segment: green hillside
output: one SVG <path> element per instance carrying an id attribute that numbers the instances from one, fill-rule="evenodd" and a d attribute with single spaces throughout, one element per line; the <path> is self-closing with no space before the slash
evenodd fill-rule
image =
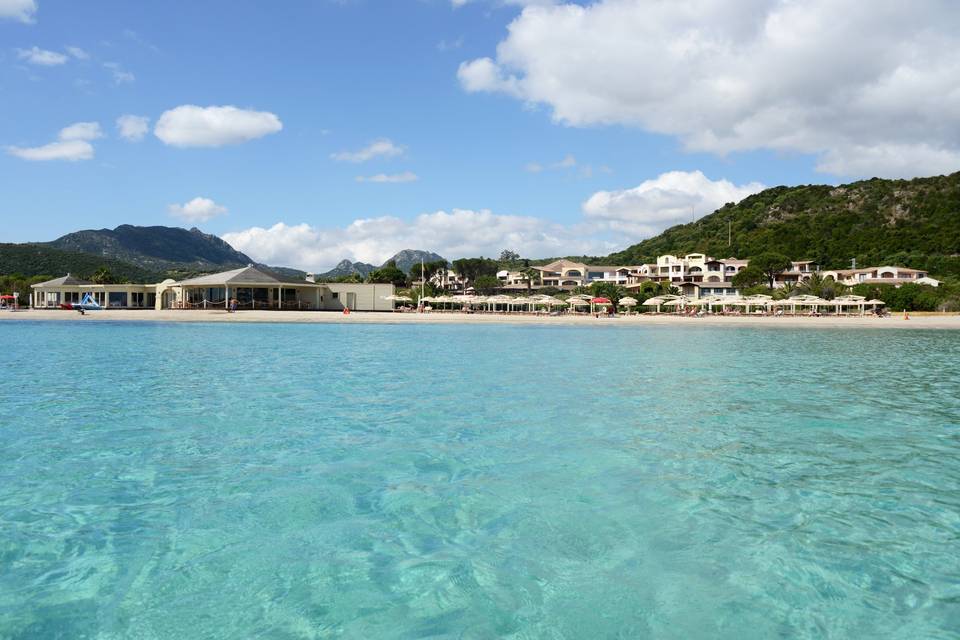
<path id="1" fill-rule="evenodd" d="M 811 259 L 828 268 L 847 267 L 854 257 L 860 266 L 890 264 L 926 269 L 937 275 L 960 275 L 960 172 L 951 175 L 910 180 L 873 179 L 835 187 L 821 185 L 771 188 L 735 204 L 729 204 L 694 223 L 679 225 L 601 260 L 614 264 L 634 264 L 654 261 L 657 255 L 702 252 L 712 256 L 748 258 L 769 251 L 781 253 L 795 260 Z"/>
<path id="2" fill-rule="evenodd" d="M 0 275 L 9 275 L 16 274 L 27 277 L 40 276 L 59 277 L 69 272 L 81 278 L 90 279 L 100 268 L 106 268 L 118 282 L 156 282 L 163 279 L 164 275 L 122 261 L 81 252 L 60 250 L 44 244 L 0 244 Z"/>

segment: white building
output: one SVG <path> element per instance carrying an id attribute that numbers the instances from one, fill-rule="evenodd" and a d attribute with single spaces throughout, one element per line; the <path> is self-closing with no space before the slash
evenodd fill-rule
<path id="1" fill-rule="evenodd" d="M 269 309 L 328 310 L 389 311 L 393 309 L 392 301 L 384 299 L 394 294 L 393 284 L 318 283 L 307 280 L 281 279 L 252 266 L 180 281 L 168 280 L 155 284 L 96 284 L 79 279 L 69 274 L 64 277 L 32 285 L 31 306 L 37 308 L 56 308 L 80 301 L 88 293 L 101 306 L 107 309 L 204 309 L 225 308 L 231 299 L 236 299 L 240 309 Z"/>

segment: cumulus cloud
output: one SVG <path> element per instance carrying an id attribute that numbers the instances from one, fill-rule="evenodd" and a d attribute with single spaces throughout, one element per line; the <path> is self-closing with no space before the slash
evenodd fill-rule
<path id="1" fill-rule="evenodd" d="M 37 9 L 37 5 L 35 0 L 0 0 L 0 19 L 11 19 L 19 21 L 23 23 L 32 23 Z"/>
<path id="2" fill-rule="evenodd" d="M 172 204 L 168 206 L 168 212 L 170 215 L 190 223 L 200 223 L 205 222 L 213 218 L 227 213 L 227 208 L 218 204 L 211 199 L 202 197 L 197 197 L 183 204 Z"/>
<path id="3" fill-rule="evenodd" d="M 149 118 L 140 116 L 126 114 L 119 117 L 116 122 L 116 126 L 120 136 L 126 140 L 133 142 L 140 142 L 149 130 Z"/>
<path id="4" fill-rule="evenodd" d="M 382 138 L 374 141 L 362 149 L 355 151 L 343 151 L 331 154 L 331 158 L 337 161 L 356 163 L 362 163 L 379 157 L 386 158 L 395 157 L 401 155 L 404 151 L 403 147 L 395 144 L 390 140 L 386 138 Z"/>
<path id="5" fill-rule="evenodd" d="M 582 210 L 587 217 L 611 229 L 623 232 L 633 238 L 648 237 L 676 224 L 690 222 L 692 213 L 698 217 L 709 214 L 728 202 L 737 202 L 749 195 L 764 190 L 765 186 L 756 182 L 738 186 L 726 180 L 712 181 L 699 171 L 688 172 L 675 171 L 662 174 L 631 189 L 595 192 L 583 205 Z"/>
<path id="6" fill-rule="evenodd" d="M 358 182 L 387 183 L 402 183 L 413 182 L 419 180 L 419 176 L 412 172 L 407 171 L 396 174 L 384 174 L 382 173 L 370 176 L 358 176 L 354 179 Z"/>
<path id="7" fill-rule="evenodd" d="M 455 209 L 422 214 L 409 221 L 390 216 L 357 220 L 345 227 L 320 228 L 305 224 L 291 225 L 281 222 L 269 228 L 255 227 L 225 234 L 223 238 L 234 247 L 261 262 L 291 266 L 318 272 L 325 271 L 344 258 L 379 264 L 403 248 L 421 248 L 435 251 L 451 259 L 464 256 L 497 255 L 505 247 L 513 247 L 530 256 L 545 256 L 606 253 L 623 246 L 613 240 L 591 237 L 576 226 L 554 225 L 538 218 L 495 214 L 487 210 Z"/>
<path id="8" fill-rule="evenodd" d="M 84 140 L 88 141 L 100 138 L 104 135 L 98 122 L 78 122 L 61 129 L 58 136 L 60 140 L 64 141 L 77 140 Z"/>
<path id="9" fill-rule="evenodd" d="M 34 46 L 29 49 L 17 49 L 17 57 L 22 60 L 34 65 L 45 66 L 58 66 L 66 63 L 68 59 L 67 55 L 58 52 L 42 49 L 36 46 Z"/>
<path id="10" fill-rule="evenodd" d="M 953 90 L 960 75 L 960 13 L 952 2 L 929 0 L 907 3 L 865 3 L 858 0 L 748 0 L 733 11 L 726 0 L 599 0 L 585 6 L 570 3 L 526 8 L 511 24 L 495 55 L 462 62 L 457 75 L 465 91 L 503 92 L 527 103 L 547 105 L 556 121 L 573 126 L 623 124 L 678 137 L 688 150 L 721 153 L 760 149 L 813 154 L 819 158 L 819 169 L 836 175 L 908 177 L 959 169 L 956 159 L 960 151 L 960 91 Z"/>
<path id="11" fill-rule="evenodd" d="M 95 153 L 94 148 L 89 142 L 103 136 L 99 123 L 93 122 L 79 122 L 63 128 L 59 133 L 57 141 L 45 145 L 34 147 L 23 147 L 11 146 L 7 147 L 7 154 L 29 161 L 43 161 L 58 160 L 75 161 L 92 159 Z"/>
<path id="12" fill-rule="evenodd" d="M 203 107 L 192 105 L 182 105 L 163 113 L 158 120 L 154 130 L 155 135 L 166 144 L 179 147 L 216 147 L 245 142 L 278 132 L 282 129 L 282 123 L 274 113 L 242 109 L 232 106 L 217 106 Z"/>

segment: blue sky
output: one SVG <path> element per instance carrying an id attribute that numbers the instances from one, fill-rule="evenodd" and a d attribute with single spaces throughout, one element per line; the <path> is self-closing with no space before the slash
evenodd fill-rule
<path id="1" fill-rule="evenodd" d="M 936 14 L 950 5 L 920 2 L 908 24 L 893 10 L 882 16 L 878 38 L 911 52 L 847 74 L 819 66 L 857 50 L 872 51 L 873 42 L 849 40 L 876 16 L 850 9 L 847 23 L 823 33 L 821 20 L 844 2 L 800 2 L 807 25 L 779 14 L 778 3 L 755 0 L 733 4 L 713 2 L 666 3 L 607 0 L 576 6 L 553 2 L 451 2 L 447 0 L 130 3 L 124 1 L 0 0 L 0 173 L 3 177 L 4 241 L 49 240 L 69 231 L 128 223 L 194 225 L 222 236 L 255 258 L 312 269 L 327 268 L 342 257 L 375 261 L 411 244 L 452 257 L 513 249 L 532 256 L 619 249 L 665 227 L 768 185 L 842 181 L 875 175 L 908 177 L 957 169 L 956 116 L 944 116 L 950 104 L 933 107 L 915 85 L 897 86 L 897 71 L 908 62 L 934 79 L 956 71 L 951 31 L 957 19 Z M 126 114 L 147 125 L 136 142 L 121 136 L 115 121 Z M 934 25 L 948 41 L 916 54 L 916 41 Z M 226 119 L 225 129 L 206 136 L 193 119 L 205 114 Z M 801 51 L 791 43 L 807 27 L 822 40 Z M 685 3 L 697 9 L 691 23 L 678 26 L 674 8 Z M 922 113 L 912 132 L 893 131 L 897 119 Z M 359 162 L 360 151 L 379 141 L 384 153 Z M 160 117 L 171 112 L 171 135 L 157 135 Z M 97 123 L 98 131 L 85 129 L 59 133 L 74 123 Z M 849 92 L 843 105 L 817 94 Z M 782 67 L 763 68 L 764 61 L 781 59 Z M 253 122 L 233 122 L 248 110 Z M 718 46 L 714 55 L 690 54 Z M 214 111 L 232 105 L 239 113 Z"/>

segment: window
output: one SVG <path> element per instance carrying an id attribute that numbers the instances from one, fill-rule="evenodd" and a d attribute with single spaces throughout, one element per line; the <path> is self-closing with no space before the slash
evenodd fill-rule
<path id="1" fill-rule="evenodd" d="M 332 294 L 332 298 L 336 300 L 337 299 L 339 298 L 339 293 L 337 292 L 333 292 Z"/>

